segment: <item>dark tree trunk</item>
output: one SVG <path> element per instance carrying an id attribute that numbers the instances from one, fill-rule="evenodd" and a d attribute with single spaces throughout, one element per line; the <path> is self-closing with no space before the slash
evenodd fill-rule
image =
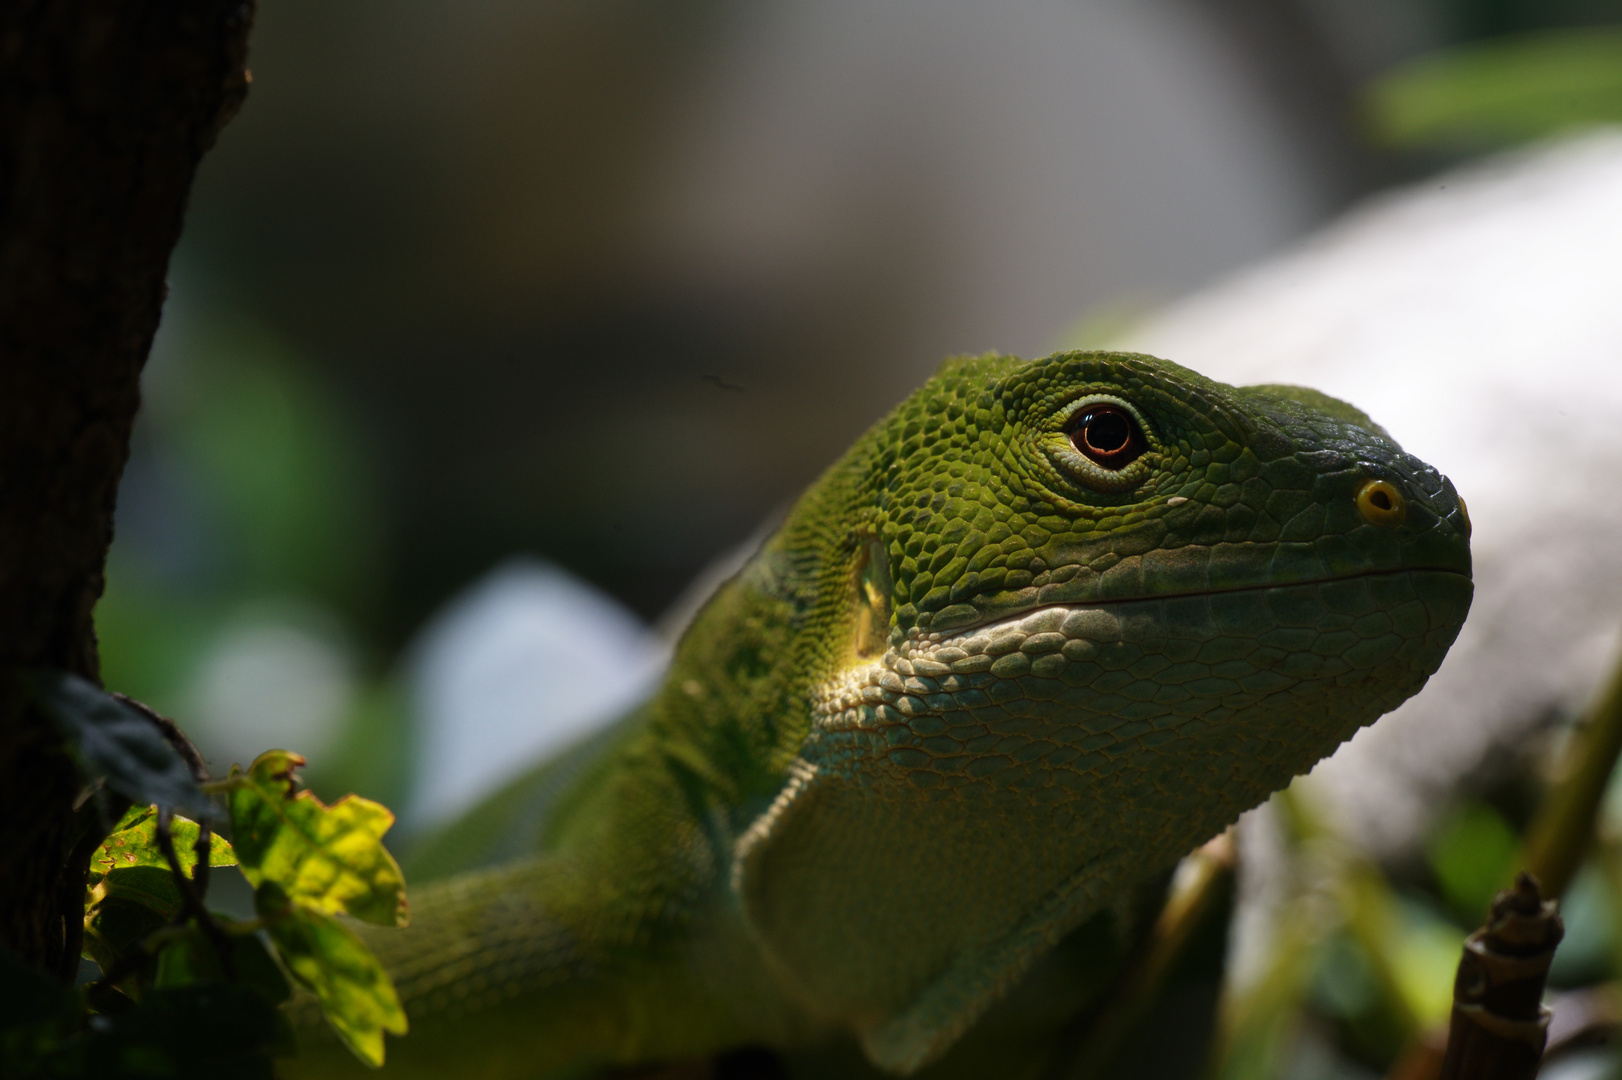
<path id="1" fill-rule="evenodd" d="M 99 669 L 91 611 L 101 593 L 116 493 L 138 400 L 138 379 L 160 317 L 167 267 L 198 161 L 247 93 L 246 42 L 254 0 L 8 0 L 0 6 L 0 942 L 39 967 L 67 975 L 77 967 L 64 931 L 83 891 L 82 868 L 65 866 L 67 825 L 79 781 L 47 723 L 27 706 L 5 668 L 51 666 L 96 678 Z"/>

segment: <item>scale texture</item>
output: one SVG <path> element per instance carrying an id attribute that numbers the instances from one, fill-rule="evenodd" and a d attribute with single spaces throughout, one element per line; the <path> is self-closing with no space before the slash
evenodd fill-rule
<path id="1" fill-rule="evenodd" d="M 414 1030 L 389 1046 L 388 1076 L 585 1077 L 604 1067 L 687 1060 L 758 1044 L 814 1060 L 817 1047 L 855 1040 L 871 1069 L 897 1073 L 1030 1075 L 1044 1067 L 1055 1031 L 1107 983 L 1138 910 L 1178 859 L 1422 687 L 1459 631 L 1471 599 L 1468 517 L 1450 483 L 1354 408 L 1306 389 L 1228 387 L 1148 355 L 1080 352 L 1027 361 L 998 355 L 953 360 L 863 438 L 806 493 L 772 539 L 694 618 L 655 697 L 608 731 L 517 780 L 433 841 L 415 864 L 442 881 L 413 888 L 413 927 L 366 934 L 393 972 Z M 297 1076 L 357 1072 L 304 1009 Z M 1082 444 L 1096 430 L 1108 454 Z"/>

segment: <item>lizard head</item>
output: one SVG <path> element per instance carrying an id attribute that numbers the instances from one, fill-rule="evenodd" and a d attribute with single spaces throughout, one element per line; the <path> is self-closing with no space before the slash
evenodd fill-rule
<path id="1" fill-rule="evenodd" d="M 1462 503 L 1445 476 L 1407 453 L 1361 411 L 1312 390 L 1282 386 L 1234 388 L 1148 355 L 1067 352 L 1032 362 L 997 356 L 950 361 L 875 432 L 864 480 L 869 548 L 858 557 L 869 580 L 888 578 L 887 645 L 953 634 L 1045 607 L 1158 599 L 1424 570 L 1469 577 L 1468 519 Z"/>
<path id="2" fill-rule="evenodd" d="M 1471 596 L 1468 516 L 1451 483 L 1354 407 L 1302 387 L 1227 387 L 1167 361 L 1136 354 L 1072 351 L 1031 362 L 996 355 L 950 361 L 859 445 L 849 462 L 854 500 L 843 568 L 848 647 L 817 690 L 817 731 L 882 734 L 884 761 L 914 784 L 967 791 L 1019 780 L 1069 800 L 1077 763 L 1092 759 L 1153 788 L 1211 792 L 1226 769 L 1220 819 L 1255 803 L 1425 684 L 1461 627 Z M 1016 717 L 1028 744 L 1014 754 L 988 751 L 998 716 Z"/>
<path id="3" fill-rule="evenodd" d="M 1009 971 L 1125 887 L 1149 879 L 1422 687 L 1460 630 L 1471 596 L 1468 516 L 1451 483 L 1353 407 L 1300 387 L 1228 387 L 1161 359 L 1127 353 L 1069 352 L 1030 362 L 998 355 L 953 360 L 871 431 L 808 494 L 756 564 L 783 596 L 784 567 L 803 567 L 817 579 L 795 602 L 809 732 L 792 740 L 795 778 L 740 841 L 737 880 L 755 929 L 813 996 L 868 1024 L 868 1052 L 895 1067 L 925 1061 L 973 1016 L 967 981 Z M 884 982 L 867 980 L 864 951 L 888 951 Z M 831 960 L 830 940 L 851 943 L 850 966 Z"/>

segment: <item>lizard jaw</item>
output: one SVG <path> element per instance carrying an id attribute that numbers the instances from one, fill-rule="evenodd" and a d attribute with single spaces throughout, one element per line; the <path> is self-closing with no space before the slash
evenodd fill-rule
<path id="1" fill-rule="evenodd" d="M 1190 604 L 1202 621 L 1209 618 L 1207 605 L 1254 597 L 1258 604 L 1307 602 L 1320 618 L 1283 616 L 1267 626 L 1233 627 L 1224 659 L 1181 681 L 1202 686 L 1212 698 L 1259 691 L 1284 653 L 1314 651 L 1310 645 L 1269 643 L 1268 638 L 1353 634 L 1342 647 L 1348 669 L 1375 668 L 1429 622 L 1414 591 L 1450 590 L 1460 579 L 1468 592 L 1468 578 L 1450 569 L 1413 569 L 1352 575 L 1320 581 L 1129 600 L 1053 604 L 964 629 L 935 634 L 914 628 L 880 657 L 837 674 L 814 693 L 814 728 L 831 732 L 911 723 L 914 717 L 975 710 L 989 703 L 993 684 L 1028 677 L 1072 682 L 1075 669 L 1084 665 L 1124 672 L 1132 666 L 1133 643 L 1179 636 L 1176 627 L 1187 623 L 1174 608 Z M 1128 681 L 1153 697 L 1164 685 L 1163 674 Z M 1252 658 L 1253 671 L 1228 675 L 1244 654 Z"/>

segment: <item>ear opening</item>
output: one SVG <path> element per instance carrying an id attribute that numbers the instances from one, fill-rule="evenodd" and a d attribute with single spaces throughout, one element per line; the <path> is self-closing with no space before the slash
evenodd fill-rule
<path id="1" fill-rule="evenodd" d="M 891 621 L 893 582 L 889 566 L 889 555 L 882 541 L 870 537 L 863 546 L 858 557 L 853 603 L 855 607 L 853 649 L 858 660 L 870 660 L 882 655 L 887 648 Z"/>

